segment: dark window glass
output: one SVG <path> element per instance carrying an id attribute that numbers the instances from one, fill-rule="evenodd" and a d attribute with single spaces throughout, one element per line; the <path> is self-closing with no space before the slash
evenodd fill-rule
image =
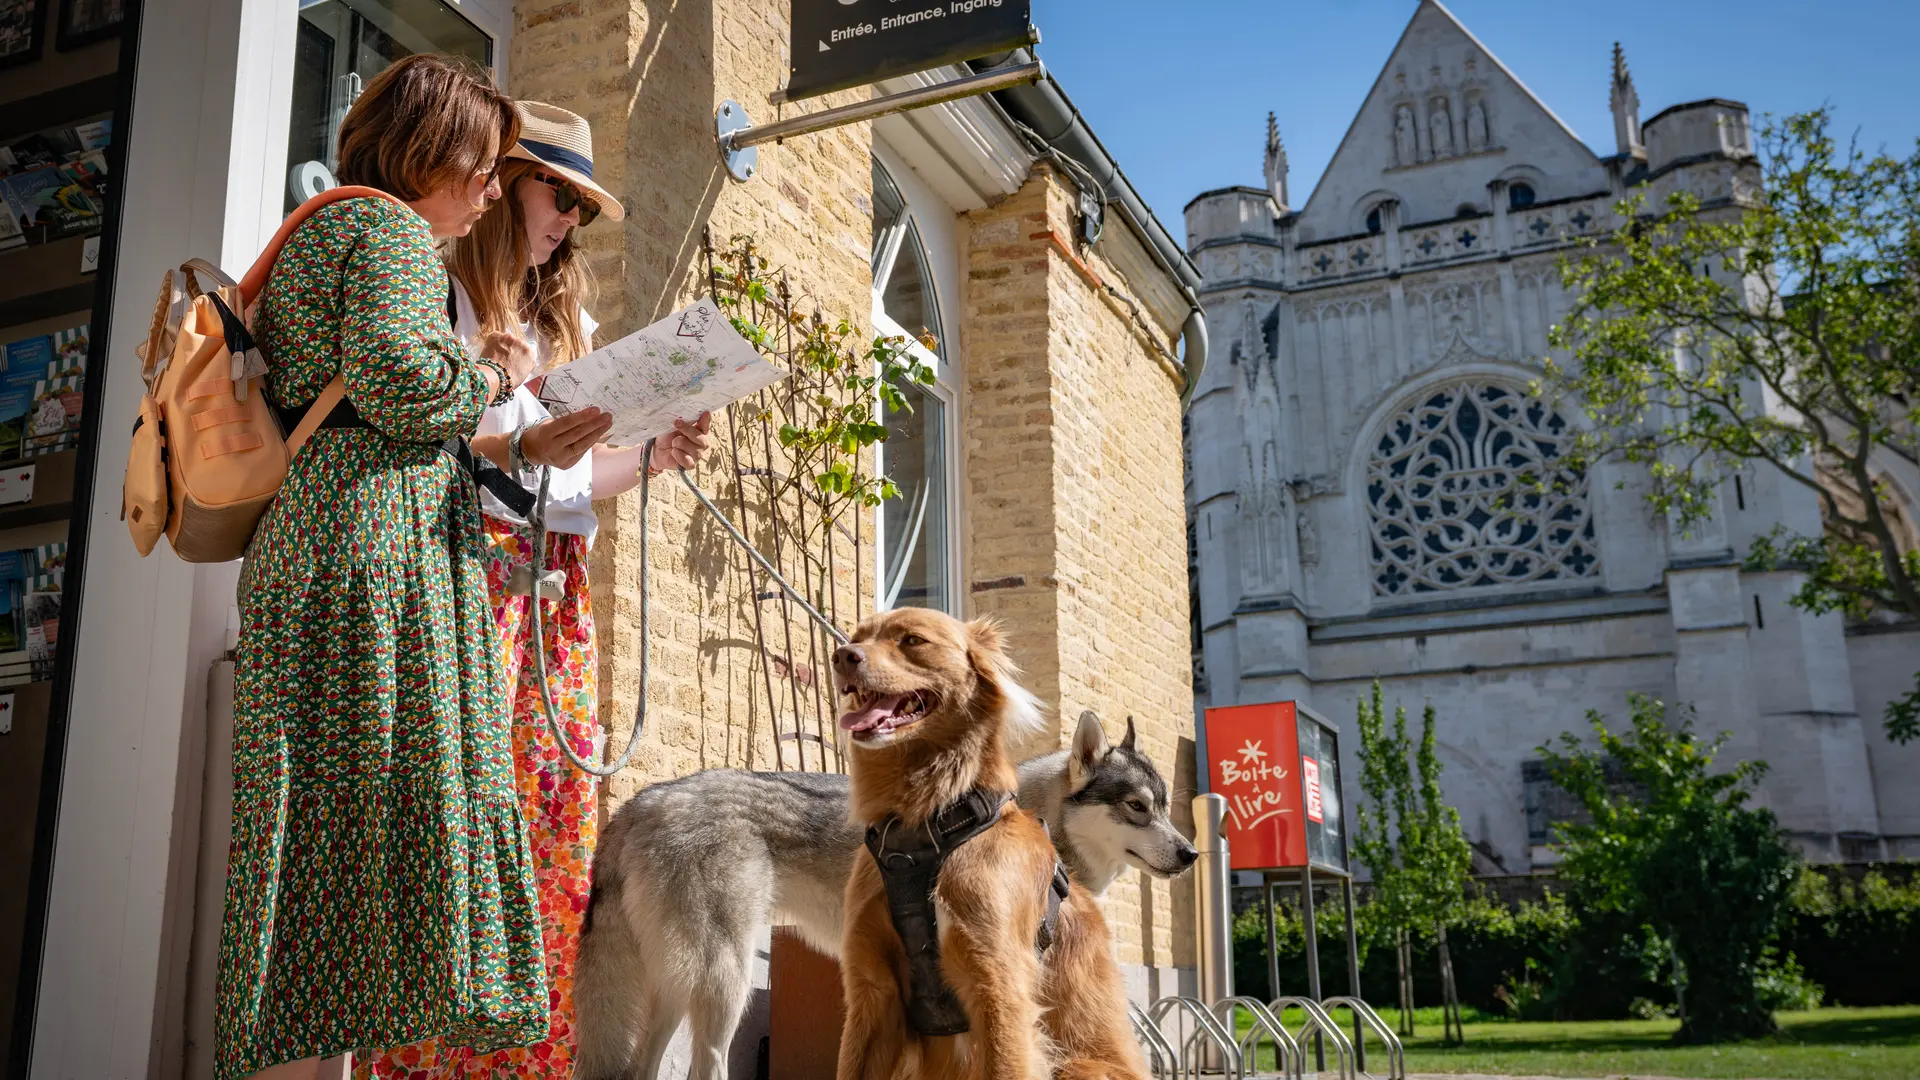
<path id="1" fill-rule="evenodd" d="M 333 184 L 339 124 L 368 81 L 399 58 L 424 51 L 464 56 L 483 66 L 492 66 L 493 41 L 443 0 L 320 0 L 303 4 L 299 14 L 288 157 L 289 177 L 285 205 L 289 211 L 311 193 Z"/>

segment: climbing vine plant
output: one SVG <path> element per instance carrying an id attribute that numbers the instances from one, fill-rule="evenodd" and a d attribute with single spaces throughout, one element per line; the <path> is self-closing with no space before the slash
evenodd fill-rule
<path id="1" fill-rule="evenodd" d="M 867 513 L 900 493 L 878 467 L 877 447 L 890 437 L 885 419 L 911 410 L 911 388 L 933 383 L 934 373 L 905 337 L 869 336 L 850 318 L 828 314 L 794 294 L 788 275 L 776 270 L 751 237 L 737 234 L 722 247 L 706 236 L 703 247 L 712 295 L 737 331 L 790 377 L 728 408 L 723 421 L 726 449 L 718 455 L 720 498 L 759 551 L 826 621 L 846 633 L 871 605 Z M 774 768 L 841 770 L 834 718 L 835 702 L 824 674 L 834 643 L 825 629 L 788 600 L 759 565 L 736 562 L 753 580 L 743 598 L 751 611 L 754 697 L 743 765 L 756 768 L 762 716 L 771 723 Z"/>
<path id="2" fill-rule="evenodd" d="M 772 426 L 791 467 L 787 483 L 810 486 L 809 496 L 822 510 L 822 523 L 830 525 L 851 507 L 872 508 L 899 494 L 895 484 L 874 467 L 867 451 L 888 438 L 884 414 L 911 410 L 904 387 L 934 383 L 934 370 L 912 352 L 907 338 L 888 336 L 865 337 L 846 317 L 826 317 L 817 310 L 802 313 L 795 304 L 785 274 L 777 276 L 751 237 L 737 234 L 726 248 L 712 253 L 715 299 L 740 334 L 791 375 L 788 386 L 764 398 L 754 418 Z M 931 350 L 935 342 L 924 338 L 921 343 Z"/>

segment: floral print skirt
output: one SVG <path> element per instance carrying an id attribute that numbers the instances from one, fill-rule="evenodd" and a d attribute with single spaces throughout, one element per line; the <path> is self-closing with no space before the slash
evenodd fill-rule
<path id="1" fill-rule="evenodd" d="M 215 1020 L 215 1080 L 235 1080 L 275 1064 L 440 1036 L 491 1050 L 542 1038 L 549 1010 L 537 889 L 490 618 L 479 499 L 453 459 L 433 444 L 408 444 L 362 428 L 316 432 L 254 536 L 239 580 L 241 631 L 236 653 L 232 825 Z"/>
<path id="2" fill-rule="evenodd" d="M 578 940 L 589 896 L 589 863 L 597 832 L 596 780 L 570 764 L 556 744 L 540 700 L 534 657 L 530 598 L 506 593 L 512 567 L 530 562 L 532 537 L 527 529 L 488 517 L 483 519 L 488 552 L 488 585 L 507 678 L 512 689 L 513 739 L 518 790 L 529 830 L 543 929 L 545 963 L 550 995 L 550 1025 L 543 1042 L 486 1053 L 439 1038 L 394 1049 L 355 1064 L 357 1079 L 434 1080 L 445 1077 L 571 1077 L 574 1046 L 572 989 Z M 579 535 L 548 533 L 547 567 L 565 573 L 565 599 L 544 604 L 542 615 L 547 646 L 548 683 L 560 724 L 575 754 L 589 761 L 596 758 L 597 659 L 588 580 L 586 539 Z"/>

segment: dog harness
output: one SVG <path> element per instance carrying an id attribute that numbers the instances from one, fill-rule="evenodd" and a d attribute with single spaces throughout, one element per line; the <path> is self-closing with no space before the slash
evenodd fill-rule
<path id="1" fill-rule="evenodd" d="M 934 892 L 942 865 L 955 849 L 998 823 L 1011 794 L 974 788 L 918 826 L 909 828 L 892 815 L 868 828 L 865 843 L 879 870 L 894 927 L 904 947 L 908 961 L 909 991 L 905 1014 L 910 1027 L 921 1036 L 945 1036 L 966 1033 L 970 1026 L 964 1009 L 941 974 Z M 1045 901 L 1045 912 L 1036 937 L 1036 950 L 1043 953 L 1053 943 L 1060 903 L 1068 895 L 1068 877 L 1057 857 Z"/>

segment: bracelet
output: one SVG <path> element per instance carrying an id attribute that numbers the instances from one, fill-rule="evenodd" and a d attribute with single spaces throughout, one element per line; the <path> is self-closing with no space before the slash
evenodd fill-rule
<path id="1" fill-rule="evenodd" d="M 508 443 L 509 461 L 509 472 L 516 475 L 529 471 L 531 467 L 523 453 L 523 437 L 531 425 L 523 423 L 510 434 Z"/>
<path id="2" fill-rule="evenodd" d="M 514 388 L 511 383 L 505 367 L 491 358 L 483 357 L 475 357 L 476 363 L 492 371 L 497 377 L 498 390 L 488 404 L 492 406 L 501 405 L 512 399 Z"/>

